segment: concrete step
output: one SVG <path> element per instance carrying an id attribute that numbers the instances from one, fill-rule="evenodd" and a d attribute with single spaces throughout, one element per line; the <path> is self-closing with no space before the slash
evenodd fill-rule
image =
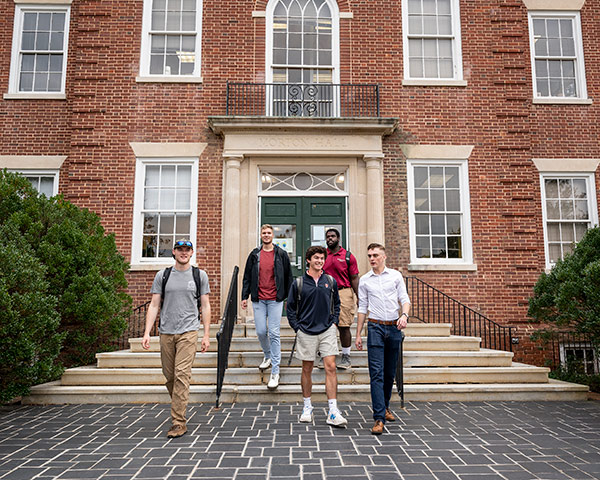
<path id="1" fill-rule="evenodd" d="M 485 383 L 547 383 L 549 369 L 521 364 L 514 364 L 510 367 L 483 367 L 475 368 L 453 367 L 423 367 L 405 368 L 404 373 L 404 384 Z M 91 366 L 73 368 L 64 372 L 61 381 L 61 385 L 164 385 L 165 379 L 160 368 L 112 369 L 99 368 Z M 261 371 L 257 368 L 229 368 L 225 373 L 224 384 L 231 385 L 265 385 L 269 381 L 270 371 Z M 369 368 L 361 367 L 337 371 L 338 384 L 369 384 Z M 197 385 L 211 385 L 216 383 L 217 368 L 193 368 L 191 383 Z M 280 371 L 280 384 L 300 384 L 300 368 L 282 367 Z M 313 384 L 325 384 L 325 371 L 315 367 L 313 374 Z"/>
<path id="2" fill-rule="evenodd" d="M 448 323 L 443 324 L 427 323 L 422 323 L 409 323 L 404 330 L 405 335 L 408 337 L 416 337 L 420 336 L 433 337 L 437 337 L 450 336 L 452 324 Z M 288 323 L 286 318 L 283 318 L 281 322 L 280 331 L 280 337 L 294 337 L 295 333 Z M 254 323 L 248 321 L 244 324 L 240 324 L 235 326 L 244 326 L 247 338 L 256 338 L 256 328 Z M 353 337 L 354 337 L 356 330 L 356 321 L 351 329 Z M 365 323 L 362 336 L 366 336 L 367 328 Z"/>
<path id="3" fill-rule="evenodd" d="M 404 365 L 408 367 L 493 367 L 510 366 L 514 353 L 494 350 L 481 349 L 477 351 L 438 351 L 434 352 L 422 351 L 404 351 Z M 161 368 L 160 352 L 133 352 L 128 350 L 114 352 L 100 353 L 96 355 L 98 368 Z M 229 367 L 257 367 L 263 360 L 262 352 L 231 352 L 229 356 Z M 197 352 L 193 366 L 197 368 L 217 366 L 217 352 L 208 352 L 203 354 Z M 351 359 L 353 367 L 367 367 L 367 351 L 360 352 L 352 350 Z M 282 365 L 286 367 L 290 352 L 282 352 Z M 294 358 L 290 364 L 294 367 L 299 367 L 302 363 Z"/>
<path id="4" fill-rule="evenodd" d="M 406 401 L 546 401 L 579 401 L 587 399 L 588 386 L 551 380 L 547 383 L 466 384 L 459 385 L 453 384 L 434 385 L 420 384 L 405 386 L 405 397 Z M 94 404 L 103 403 L 112 404 L 135 403 L 170 403 L 170 399 L 165 387 L 156 385 L 132 386 L 62 386 L 58 381 L 32 387 L 30 396 L 23 398 L 23 404 Z M 293 402 L 301 402 L 302 395 L 300 385 L 281 385 L 276 391 L 272 392 L 262 385 L 224 385 L 220 400 L 224 403 Z M 345 402 L 370 402 L 369 384 L 364 385 L 340 385 L 338 389 L 338 401 L 343 412 Z M 190 403 L 214 403 L 216 398 L 216 387 L 212 385 L 191 385 Z M 313 385 L 313 401 L 321 402 L 326 400 L 324 385 Z M 391 401 L 397 406 L 400 400 L 395 390 Z"/>
<path id="5" fill-rule="evenodd" d="M 447 337 L 407 337 L 404 342 L 404 351 L 410 351 L 476 351 L 479 349 L 481 340 L 479 337 L 451 336 Z M 262 351 L 259 342 L 255 339 L 234 337 L 231 343 L 230 352 Z M 294 341 L 294 337 L 281 337 L 281 347 L 282 351 L 290 351 Z M 145 351 L 141 346 L 141 338 L 133 338 L 128 340 L 132 351 L 141 352 Z M 151 337 L 149 352 L 160 352 L 159 337 Z M 209 351 L 213 352 L 217 350 L 217 343 L 213 338 Z M 364 347 L 366 350 L 366 337 L 363 342 Z M 197 347 L 200 348 L 200 340 Z"/>

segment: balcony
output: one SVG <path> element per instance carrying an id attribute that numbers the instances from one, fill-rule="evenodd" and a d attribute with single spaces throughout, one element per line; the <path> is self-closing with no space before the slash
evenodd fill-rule
<path id="1" fill-rule="evenodd" d="M 227 99 L 226 116 L 290 117 L 327 118 L 374 118 L 379 117 L 379 86 L 372 84 L 292 84 L 272 83 L 268 84 L 248 83 L 227 83 Z"/>

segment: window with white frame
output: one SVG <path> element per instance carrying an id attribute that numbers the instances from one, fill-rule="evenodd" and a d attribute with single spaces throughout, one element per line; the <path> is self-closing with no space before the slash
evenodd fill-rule
<path id="1" fill-rule="evenodd" d="M 529 12 L 529 25 L 533 80 L 534 98 L 576 98 L 583 99 L 587 98 L 580 18 L 579 12 Z"/>
<path id="2" fill-rule="evenodd" d="M 70 6 L 52 5 L 45 6 L 39 5 L 25 5 L 17 4 L 15 8 L 15 15 L 9 93 L 26 94 L 60 94 L 65 92 L 65 80 L 66 70 Z"/>
<path id="3" fill-rule="evenodd" d="M 424 161 L 408 160 L 409 209 L 410 213 L 409 223 L 411 252 L 411 264 L 431 264 L 472 263 L 468 182 L 467 161 Z"/>
<path id="4" fill-rule="evenodd" d="M 402 4 L 403 16 L 404 58 L 404 79 L 462 80 L 462 60 L 460 34 L 460 17 L 458 0 L 403 0 Z"/>
<path id="5" fill-rule="evenodd" d="M 547 267 L 549 268 L 573 250 L 575 244 L 580 241 L 588 229 L 597 223 L 597 214 L 595 204 L 595 197 L 592 174 L 572 175 L 562 175 L 542 174 L 541 179 L 544 221 L 544 227 Z"/>
<path id="6" fill-rule="evenodd" d="M 200 77 L 202 0 L 144 0 L 144 12 L 140 69 L 140 75 L 144 77 Z"/>
<path id="7" fill-rule="evenodd" d="M 560 362 L 562 367 L 578 373 L 592 375 L 600 373 L 600 362 L 596 351 L 591 342 L 569 342 L 560 344 Z"/>
<path id="8" fill-rule="evenodd" d="M 30 181 L 32 185 L 39 193 L 44 195 L 49 198 L 58 194 L 58 170 L 10 170 L 17 172 Z"/>
<path id="9" fill-rule="evenodd" d="M 338 81 L 338 15 L 337 4 L 328 0 L 273 0 L 267 8 L 268 35 L 267 50 L 267 83 L 282 84 L 281 86 L 274 85 L 270 95 L 272 114 L 278 116 L 334 116 L 334 91 L 330 85 Z"/>
<path id="10" fill-rule="evenodd" d="M 197 208 L 197 159 L 170 159 L 164 160 L 156 159 L 148 160 L 138 159 L 136 174 L 136 182 L 132 263 L 143 262 L 160 263 L 170 259 L 174 242 L 178 239 L 189 239 L 195 243 Z"/>

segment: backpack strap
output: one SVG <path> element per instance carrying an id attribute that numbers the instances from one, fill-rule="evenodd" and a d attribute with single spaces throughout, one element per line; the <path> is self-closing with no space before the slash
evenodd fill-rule
<path id="1" fill-rule="evenodd" d="M 192 266 L 192 271 L 193 277 L 196 287 L 196 294 L 195 296 L 197 300 L 197 304 L 199 315 L 201 311 L 201 283 L 200 270 L 197 266 Z"/>
<path id="2" fill-rule="evenodd" d="M 326 275 L 326 276 L 330 284 L 330 313 L 332 316 L 334 312 L 333 297 L 333 285 L 335 281 L 333 277 L 331 275 L 327 274 Z"/>
<path id="3" fill-rule="evenodd" d="M 161 301 L 160 306 L 161 314 L 163 309 L 164 299 L 165 295 L 166 285 L 171 273 L 173 267 L 169 267 L 164 270 L 162 279 L 161 288 Z M 158 327 L 160 327 L 160 322 L 161 320 L 159 315 Z"/>
<path id="4" fill-rule="evenodd" d="M 301 295 L 303 284 L 303 276 L 301 276 L 296 278 L 297 293 L 296 296 L 296 310 L 297 318 L 299 318 L 300 312 L 300 307 Z"/>
<path id="5" fill-rule="evenodd" d="M 348 273 L 348 277 L 350 277 L 350 264 L 351 252 L 347 250 L 346 253 L 345 257 Z"/>

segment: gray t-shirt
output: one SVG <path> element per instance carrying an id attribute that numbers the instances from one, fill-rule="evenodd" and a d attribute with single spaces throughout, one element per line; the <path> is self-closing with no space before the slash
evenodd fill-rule
<path id="1" fill-rule="evenodd" d="M 191 267 L 184 271 L 179 271 L 173 268 L 166 284 L 165 295 L 162 311 L 160 313 L 160 325 L 159 332 L 163 334 L 180 334 L 200 329 L 200 322 L 198 314 L 197 300 L 195 296 L 196 292 L 196 285 L 194 281 Z M 157 273 L 153 282 L 151 290 L 151 294 L 161 294 L 164 269 Z M 205 271 L 200 270 L 201 287 L 199 292 L 203 295 L 210 293 L 208 277 Z"/>

